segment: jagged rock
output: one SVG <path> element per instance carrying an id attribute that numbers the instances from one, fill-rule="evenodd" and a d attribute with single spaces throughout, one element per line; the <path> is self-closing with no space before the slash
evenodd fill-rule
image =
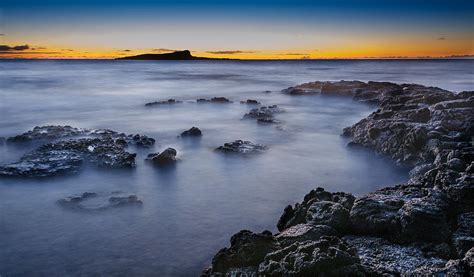
<path id="1" fill-rule="evenodd" d="M 461 259 L 449 260 L 443 269 L 436 272 L 438 276 L 474 276 L 474 248 L 469 249 Z"/>
<path id="2" fill-rule="evenodd" d="M 241 104 L 245 104 L 256 105 L 260 105 L 261 103 L 256 100 L 250 99 L 245 100 L 247 101 L 240 101 Z"/>
<path id="3" fill-rule="evenodd" d="M 278 121 L 274 119 L 274 114 L 283 112 L 283 110 L 276 105 L 271 105 L 273 106 L 265 106 L 258 108 L 251 109 L 250 112 L 244 115 L 244 119 L 250 118 L 255 119 L 257 119 L 257 122 L 262 123 L 277 123 Z"/>
<path id="4" fill-rule="evenodd" d="M 366 272 L 360 264 L 360 261 L 354 248 L 352 248 L 343 241 L 336 237 L 323 236 L 317 240 L 313 241 L 296 242 L 289 246 L 272 252 L 266 255 L 264 261 L 259 266 L 258 272 L 259 276 L 365 276 Z"/>
<path id="5" fill-rule="evenodd" d="M 237 140 L 236 141 L 228 143 L 226 143 L 222 146 L 220 146 L 215 150 L 227 153 L 252 154 L 259 153 L 265 150 L 266 150 L 266 146 L 259 144 L 255 144 L 249 141 Z"/>
<path id="6" fill-rule="evenodd" d="M 346 232 L 349 225 L 349 210 L 345 208 L 340 204 L 335 202 L 329 201 L 319 201 L 313 203 L 308 209 L 306 215 L 306 222 L 310 224 L 319 225 L 327 225 L 333 227 L 333 228 L 342 232 Z"/>
<path id="7" fill-rule="evenodd" d="M 430 191 L 428 195 L 424 197 L 407 200 L 400 210 L 401 236 L 402 236 L 401 241 L 418 241 L 441 242 L 447 241 L 451 233 L 448 221 L 448 204 L 446 195 L 442 192 Z"/>
<path id="8" fill-rule="evenodd" d="M 436 88 L 413 85 L 370 82 L 366 84 L 358 82 L 353 83 L 343 82 L 330 83 L 336 92 L 341 90 L 341 94 L 353 96 L 355 100 L 360 100 L 361 91 L 373 92 L 371 97 L 375 97 L 379 100 L 380 108 L 363 120 L 344 130 L 343 134 L 352 138 L 351 144 L 356 144 L 372 148 L 378 152 L 389 156 L 399 163 L 413 165 L 424 163 L 431 163 L 440 149 L 457 147 L 451 142 L 458 142 L 469 141 L 473 129 L 474 111 L 473 99 L 460 97 L 451 92 Z M 317 82 L 300 85 L 296 88 L 311 91 L 320 89 L 328 84 Z M 435 142 L 429 139 L 437 139 L 438 143 L 434 144 Z"/>
<path id="9" fill-rule="evenodd" d="M 112 208 L 130 206 L 140 206 L 143 204 L 141 200 L 140 201 L 136 195 L 120 196 L 122 195 L 114 196 L 110 196 L 119 194 L 118 192 L 114 192 L 109 194 L 102 194 L 90 192 L 86 192 L 79 196 L 73 196 L 58 200 L 58 204 L 65 208 L 80 211 L 101 211 L 106 210 Z"/>
<path id="10" fill-rule="evenodd" d="M 221 249 L 214 257 L 212 261 L 212 268 L 203 274 L 205 276 L 226 276 L 230 274 L 245 273 L 256 273 L 259 265 L 264 259 L 267 254 L 277 248 L 276 241 L 273 237 L 271 232 L 267 231 L 257 234 L 247 230 L 243 230 L 232 236 L 230 241 L 231 245 L 230 247 Z"/>
<path id="11" fill-rule="evenodd" d="M 275 236 L 280 245 L 285 246 L 291 245 L 295 242 L 301 242 L 311 240 L 316 240 L 323 236 L 337 236 L 337 231 L 331 227 L 327 225 L 300 224 L 297 224 L 286 229 L 281 232 Z"/>
<path id="12" fill-rule="evenodd" d="M 441 192 L 410 185 L 403 185 L 390 188 L 382 189 L 360 198 L 355 201 L 350 213 L 350 219 L 353 229 L 356 233 L 373 236 L 380 236 L 393 241 L 408 242 L 418 241 L 435 242 L 442 242 L 448 240 L 450 233 L 450 229 L 448 223 L 448 204 L 446 194 Z"/>
<path id="13" fill-rule="evenodd" d="M 83 161 L 87 161 L 102 167 L 115 168 L 134 167 L 136 154 L 127 152 L 124 150 L 123 146 L 115 144 L 114 140 L 110 138 L 90 138 L 86 139 L 69 140 L 46 144 L 40 147 L 36 150 L 23 156 L 20 161 L 6 165 L 0 167 L 0 176 L 46 177 L 62 173 L 74 173 L 79 169 Z"/>
<path id="14" fill-rule="evenodd" d="M 258 118 L 257 121 L 257 123 L 264 124 L 270 124 L 279 123 L 281 122 L 273 118 Z"/>
<path id="15" fill-rule="evenodd" d="M 294 208 L 291 206 L 287 206 L 279 220 L 277 226 L 280 231 L 284 230 L 292 226 L 303 223 L 311 223 L 315 225 L 330 225 L 330 226 L 341 230 L 346 228 L 346 223 L 348 222 L 349 212 L 356 198 L 350 194 L 340 192 L 332 193 L 326 191 L 322 188 L 318 188 L 313 190 L 305 196 L 303 202 L 295 204 Z"/>
<path id="16" fill-rule="evenodd" d="M 33 152 L 21 157 L 20 161 L 5 165 L 0 166 L 0 176 L 38 177 L 43 177 L 66 173 L 74 173 L 78 171 L 81 166 L 83 161 L 83 157 L 73 151 L 65 150 L 63 151 L 59 151 Z"/>
<path id="17" fill-rule="evenodd" d="M 442 182 L 443 186 L 447 192 L 448 197 L 456 204 L 456 209 L 461 212 L 474 211 L 474 174 L 466 172 L 462 174 L 461 173 L 459 178 L 455 179 L 460 174 L 456 174 L 450 179 L 446 180 Z M 440 172 L 437 176 L 442 175 Z"/>
<path id="18" fill-rule="evenodd" d="M 459 215 L 457 219 L 457 228 L 453 235 L 452 241 L 456 249 L 457 253 L 462 258 L 466 252 L 470 249 L 474 247 L 474 212 L 469 213 L 464 213 Z"/>
<path id="19" fill-rule="evenodd" d="M 429 257 L 417 247 L 395 244 L 381 238 L 372 237 L 350 236 L 346 236 L 342 238 L 350 245 L 356 248 L 358 254 L 362 265 L 366 266 L 377 275 L 381 275 L 385 274 L 392 275 L 407 274 L 424 267 L 428 267 L 431 271 L 423 273 L 430 275 L 439 271 L 446 265 L 446 260 L 436 257 Z"/>
<path id="20" fill-rule="evenodd" d="M 415 177 L 424 175 L 426 173 L 430 170 L 434 168 L 435 166 L 431 163 L 427 164 L 423 164 L 415 167 L 411 170 L 410 170 L 409 174 L 411 178 L 415 178 Z"/>
<path id="21" fill-rule="evenodd" d="M 232 103 L 232 101 L 225 97 L 214 97 L 210 99 L 202 99 L 204 98 L 197 99 L 197 103 L 228 103 Z"/>
<path id="22" fill-rule="evenodd" d="M 134 144 L 137 146 L 148 148 L 154 145 L 156 140 L 145 135 L 136 134 L 134 135 L 128 135 L 126 138 L 120 137 L 116 139 L 116 142 L 117 144 L 117 140 L 123 140 L 128 143 L 133 144 Z"/>
<path id="23" fill-rule="evenodd" d="M 161 165 L 166 165 L 173 164 L 177 161 L 176 154 L 177 156 L 177 151 L 173 148 L 168 148 L 163 151 L 164 152 L 158 153 L 152 153 L 147 156 L 147 160 L 149 160 L 156 164 Z"/>
<path id="24" fill-rule="evenodd" d="M 194 127 L 190 128 L 191 129 L 185 131 L 180 134 L 181 137 L 198 136 L 202 136 L 202 133 L 200 129 L 196 127 Z"/>
<path id="25" fill-rule="evenodd" d="M 46 126 L 36 126 L 31 130 L 24 133 L 23 134 L 8 138 L 7 141 L 11 143 L 26 142 L 37 140 L 40 141 L 50 141 L 67 138 L 81 137 L 105 139 L 113 139 L 118 144 L 122 144 L 122 146 L 126 146 L 130 144 L 142 147 L 151 147 L 155 142 L 155 140 L 145 135 L 135 134 L 126 135 L 126 134 L 117 132 L 109 129 L 93 129 L 77 128 L 69 126 L 51 125 Z"/>
<path id="26" fill-rule="evenodd" d="M 471 141 L 474 136 L 474 92 L 464 92 L 457 94 L 437 88 L 411 84 L 397 84 L 382 82 L 341 81 L 337 82 L 313 82 L 286 89 L 283 93 L 291 95 L 324 95 L 349 96 L 355 100 L 378 105 L 378 109 L 367 117 L 350 127 L 344 129 L 343 134 L 351 139 L 350 145 L 369 147 L 378 153 L 389 156 L 399 164 L 411 166 L 410 180 L 404 184 L 378 190 L 356 199 L 351 194 L 326 192 L 321 188 L 311 191 L 301 203 L 286 207 L 277 225 L 281 233 L 273 237 L 277 240 L 276 249 L 267 254 L 264 260 L 259 266 L 258 274 L 263 276 L 312 275 L 390 275 L 423 276 L 427 275 L 468 276 L 474 274 L 473 222 L 474 202 L 474 148 Z M 326 231 L 330 235 L 347 236 L 343 238 L 357 248 L 363 265 L 354 260 L 346 266 L 334 266 L 330 268 L 344 268 L 348 270 L 336 273 L 319 268 L 313 262 L 320 252 L 311 246 L 321 241 Z M 257 274 L 252 269 L 246 273 L 243 268 L 234 268 L 232 272 Z M 259 109 L 247 116 L 258 118 Z M 341 251 L 339 244 L 334 251 Z M 353 257 L 349 254 L 339 257 Z M 267 118 L 264 111 L 262 118 Z"/>
<path id="27" fill-rule="evenodd" d="M 7 139 L 8 142 L 25 142 L 35 140 L 51 140 L 55 139 L 75 136 L 84 135 L 90 131 L 85 129 L 68 126 L 59 126 L 49 125 L 47 126 L 37 126 L 30 130 L 20 135 L 14 136 Z"/>
<path id="28" fill-rule="evenodd" d="M 163 105 L 172 105 L 182 103 L 182 101 L 173 99 L 169 99 L 167 100 L 151 102 L 145 104 L 146 107 L 156 106 Z"/>

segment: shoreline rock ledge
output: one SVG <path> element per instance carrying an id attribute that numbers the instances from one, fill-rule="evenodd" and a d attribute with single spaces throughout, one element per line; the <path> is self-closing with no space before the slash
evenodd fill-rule
<path id="1" fill-rule="evenodd" d="M 473 136 L 474 132 L 474 91 L 455 93 L 438 88 L 411 84 L 399 84 L 379 82 L 341 81 L 337 82 L 313 82 L 282 90 L 284 94 L 297 97 L 316 95 L 342 96 L 351 97 L 355 100 L 378 105 L 377 110 L 351 127 L 344 129 L 343 134 L 352 140 L 349 144 L 371 148 L 380 154 L 390 157 L 399 164 L 413 167 L 408 182 L 392 187 L 384 188 L 360 197 L 342 192 L 329 192 L 317 187 L 306 195 L 301 203 L 287 206 L 277 224 L 280 233 L 276 234 L 266 231 L 259 233 L 243 230 L 231 237 L 231 247 L 222 248 L 214 257 L 211 266 L 203 272 L 203 276 L 427 276 L 474 276 L 474 158 Z"/>

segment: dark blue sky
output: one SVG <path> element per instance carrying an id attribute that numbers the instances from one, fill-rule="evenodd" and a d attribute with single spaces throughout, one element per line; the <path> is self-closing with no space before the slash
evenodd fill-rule
<path id="1" fill-rule="evenodd" d="M 245 50 L 254 52 L 287 50 L 326 51 L 327 55 L 343 51 L 343 44 L 348 50 L 344 55 L 364 52 L 360 48 L 368 49 L 367 53 L 394 55 L 398 53 L 422 54 L 424 46 L 428 55 L 472 52 L 474 1 L 458 0 L 424 0 L 400 1 L 384 0 L 374 1 L 364 0 L 356 1 L 256 0 L 227 1 L 205 0 L 201 1 L 101 0 L 64 1 L 52 0 L 0 0 L 0 31 L 2 44 L 28 44 L 64 47 L 120 49 L 124 48 L 143 49 L 156 47 L 177 49 L 190 48 L 199 51 L 229 49 Z"/>

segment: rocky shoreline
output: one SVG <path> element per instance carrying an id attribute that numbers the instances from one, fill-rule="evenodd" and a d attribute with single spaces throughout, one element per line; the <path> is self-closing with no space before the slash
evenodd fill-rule
<path id="1" fill-rule="evenodd" d="M 431 275 L 474 276 L 474 91 L 455 93 L 438 88 L 409 84 L 352 81 L 322 82 L 317 81 L 282 90 L 289 97 L 350 97 L 354 100 L 377 106 L 376 111 L 353 125 L 342 130 L 342 135 L 350 139 L 348 147 L 364 147 L 372 149 L 379 154 L 392 158 L 397 164 L 411 167 L 410 178 L 406 183 L 381 189 L 360 197 L 342 192 L 329 192 L 322 188 L 316 188 L 307 194 L 301 203 L 286 206 L 277 224 L 279 233 L 273 234 L 268 230 L 258 234 L 245 229 L 231 237 L 231 246 L 222 249 L 214 256 L 211 266 L 203 272 L 203 276 L 324 276 Z M 87 163 L 104 168 L 133 168 L 138 154 L 129 152 L 135 147 L 152 148 L 156 140 L 145 135 L 120 133 L 107 129 L 86 129 L 67 126 L 41 126 L 16 136 L 0 139 L 0 143 L 16 144 L 40 142 L 41 146 L 21 157 L 18 161 L 0 166 L 0 177 L 34 178 L 76 173 Z M 78 196 L 72 196 L 57 201 L 62 207 L 78 211 L 101 211 L 119 207 L 141 207 L 142 201 L 132 194 L 111 195 L 86 192 Z M 269 148 L 265 145 L 239 139 L 214 148 L 216 152 L 241 155 L 262 154 Z M 281 123 L 276 117 L 285 110 L 276 105 L 254 107 L 242 117 L 261 123 Z M 179 160 L 175 148 L 167 148 L 161 152 L 149 153 L 146 159 L 158 167 L 175 166 Z M 198 139 L 203 135 L 199 128 L 193 127 L 179 134 L 180 139 Z M 209 99 L 198 99 L 196 103 L 232 105 L 233 101 L 224 97 L 216 97 Z M 144 106 L 174 105 L 184 101 L 171 99 L 149 103 Z M 240 103 L 251 105 L 261 105 L 257 100 L 249 99 Z"/>
<path id="2" fill-rule="evenodd" d="M 258 234 L 244 229 L 232 237 L 230 247 L 223 248 L 214 256 L 211 266 L 203 272 L 203 276 L 368 276 L 389 275 L 422 276 L 427 275 L 474 276 L 474 148 L 472 143 L 474 132 L 474 91 L 467 91 L 456 94 L 442 89 L 412 84 L 398 84 L 383 82 L 340 81 L 336 82 L 313 82 L 286 89 L 281 93 L 296 97 L 309 97 L 313 95 L 322 95 L 334 97 L 350 97 L 355 100 L 379 106 L 377 110 L 354 125 L 343 130 L 343 135 L 351 139 L 349 146 L 368 147 L 380 154 L 391 157 L 397 164 L 411 166 L 410 180 L 403 184 L 378 190 L 361 197 L 342 192 L 330 193 L 319 187 L 306 195 L 301 203 L 287 206 L 277 224 L 280 233 L 273 235 L 269 230 Z"/>

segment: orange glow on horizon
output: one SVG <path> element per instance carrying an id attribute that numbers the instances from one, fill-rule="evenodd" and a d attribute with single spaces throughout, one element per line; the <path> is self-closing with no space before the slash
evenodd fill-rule
<path id="1" fill-rule="evenodd" d="M 472 41 L 461 41 L 447 42 L 441 45 L 429 44 L 419 41 L 413 44 L 393 43 L 386 43 L 381 45 L 369 44 L 362 44 L 354 42 L 346 43 L 342 46 L 323 48 L 317 50 L 305 48 L 299 48 L 276 50 L 229 50 L 225 51 L 191 50 L 193 55 L 199 57 L 221 58 L 251 60 L 294 59 L 356 59 L 379 58 L 424 58 L 428 57 L 437 58 L 444 58 L 454 56 L 474 56 L 474 52 Z M 163 53 L 172 52 L 172 50 L 141 49 L 93 49 L 51 46 L 36 47 L 32 46 L 30 49 L 23 51 L 6 51 L 0 52 L 0 58 L 5 59 L 113 59 L 121 57 L 150 53 L 158 54 Z M 11 43 L 8 45 L 24 45 L 20 43 Z"/>

